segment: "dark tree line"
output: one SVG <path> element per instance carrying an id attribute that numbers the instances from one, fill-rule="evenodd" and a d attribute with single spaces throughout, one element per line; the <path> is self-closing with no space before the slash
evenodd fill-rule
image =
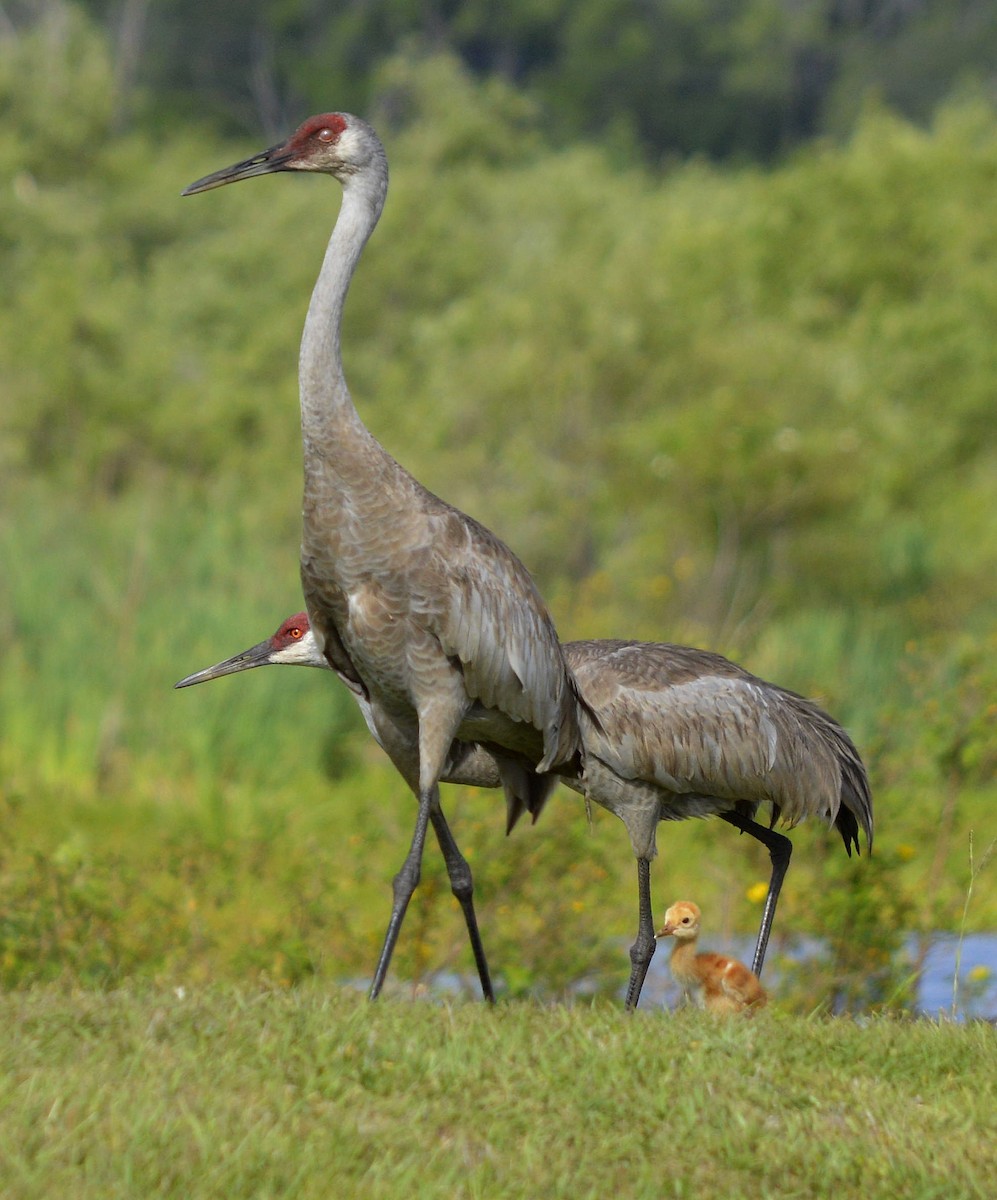
<path id="1" fill-rule="evenodd" d="M 364 111 L 372 101 L 381 62 L 401 50 L 450 49 L 478 76 L 499 75 L 539 102 L 554 141 L 595 137 L 638 147 L 650 158 L 701 153 L 714 158 L 769 160 L 817 134 L 845 132 L 870 92 L 915 119 L 925 119 L 953 89 L 973 84 L 992 90 L 997 82 L 997 6 L 990 0 L 506 0 L 501 6 L 481 0 L 346 0 L 335 5 L 315 0 L 79 0 L 109 33 L 116 49 L 124 121 L 145 101 L 145 114 L 207 118 L 233 131 L 284 130 L 305 112 L 331 105 Z M 65 0 L 20 0 L 0 10 L 14 26 Z"/>

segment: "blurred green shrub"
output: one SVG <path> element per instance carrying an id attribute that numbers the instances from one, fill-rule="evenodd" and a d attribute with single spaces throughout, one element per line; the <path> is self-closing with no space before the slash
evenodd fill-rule
<path id="1" fill-rule="evenodd" d="M 792 957 L 779 958 L 779 996 L 781 1001 L 804 1013 L 820 1008 L 836 1014 L 876 1011 L 900 1011 L 911 1006 L 916 996 L 917 973 L 904 945 L 915 918 L 915 898 L 903 883 L 901 867 L 909 860 L 905 850 L 886 846 L 869 857 L 848 859 L 835 852 L 821 863 L 820 882 L 807 899 L 808 942 L 798 943 Z"/>

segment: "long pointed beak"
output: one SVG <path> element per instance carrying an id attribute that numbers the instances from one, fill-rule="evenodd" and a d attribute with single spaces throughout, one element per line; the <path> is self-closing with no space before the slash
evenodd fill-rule
<path id="1" fill-rule="evenodd" d="M 230 674 L 266 665 L 270 663 L 271 645 L 269 641 L 264 641 L 245 651 L 210 667 L 190 675 L 175 684 L 174 688 L 181 688 L 204 682 Z"/>
<path id="2" fill-rule="evenodd" d="M 186 196 L 220 187 L 229 183 L 261 175 L 283 171 L 288 169 L 286 165 L 294 155 L 286 149 L 286 143 L 281 143 L 271 147 L 252 157 L 212 173 L 190 184 L 180 194 Z"/>

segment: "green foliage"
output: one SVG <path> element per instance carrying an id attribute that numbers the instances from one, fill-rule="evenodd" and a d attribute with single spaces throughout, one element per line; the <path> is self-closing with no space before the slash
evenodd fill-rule
<path id="1" fill-rule="evenodd" d="M 495 87 L 479 92 L 445 60 L 399 63 L 384 75 L 384 112 L 400 94 L 411 112 L 389 147 L 396 172 L 386 217 L 365 258 L 348 314 L 345 348 L 356 394 L 375 431 L 423 479 L 506 535 L 568 614 L 565 631 L 628 628 L 655 637 L 663 627 L 742 650 L 766 623 L 809 607 L 875 605 L 913 633 L 927 621 L 964 622 L 985 595 L 997 548 L 992 519 L 994 434 L 989 405 L 996 249 L 983 200 L 997 166 L 991 114 L 979 107 L 954 110 L 929 136 L 873 112 L 848 150 L 822 149 L 770 175 L 681 170 L 658 182 L 636 171 L 612 171 L 595 149 L 543 154 L 528 133 L 528 109 Z M 0 442 L 8 467 L 41 470 L 64 485 L 113 493 L 161 467 L 196 480 L 235 474 L 258 487 L 259 507 L 287 513 L 297 447 L 293 363 L 305 296 L 336 199 L 327 180 L 264 181 L 179 203 L 175 190 L 190 176 L 246 149 L 110 138 L 89 166 L 48 185 L 27 168 L 6 201 L 21 220 L 16 250 L 11 248 L 2 351 L 8 364 Z M 966 519 L 978 534 L 973 556 L 955 551 Z"/>
<path id="2" fill-rule="evenodd" d="M 209 6 L 186 0 L 156 5 L 142 1 L 83 0 L 83 8 L 101 20 L 114 44 L 117 121 L 131 112 L 157 127 L 166 115 L 247 131 L 291 125 L 305 112 L 337 107 L 368 113 L 377 98 L 379 74 L 386 60 L 405 50 L 447 51 L 480 79 L 499 78 L 542 107 L 555 140 L 598 137 L 626 155 L 639 148 L 652 161 L 663 155 L 698 153 L 731 159 L 771 159 L 819 133 L 850 131 L 869 95 L 880 95 L 910 118 L 928 122 L 955 89 L 992 88 L 997 19 L 989 0 L 679 0 L 637 4 L 606 0 L 508 0 L 504 3 L 395 0 L 329 5 L 283 0 L 215 0 Z M 65 11 L 65 0 L 26 0 L 5 6 L 16 21 Z"/>
<path id="3" fill-rule="evenodd" d="M 785 962 L 779 990 L 781 998 L 803 1013 L 825 1006 L 835 1014 L 904 1009 L 913 1003 L 917 972 L 905 958 L 904 941 L 913 919 L 913 897 L 902 884 L 901 871 L 906 855 L 887 845 L 865 862 L 829 854 L 821 867 L 822 884 L 809 899 L 807 907 L 811 930 L 818 940 L 813 951 L 800 953 Z"/>
<path id="4" fill-rule="evenodd" d="M 473 162 L 498 168 L 518 165 L 539 155 L 543 144 L 537 127 L 539 114 L 535 103 L 496 80 L 478 84 L 452 56 L 414 52 L 389 59 L 378 73 L 373 119 L 379 129 L 405 135 L 405 156 L 416 162 L 430 175 Z"/>
<path id="5" fill-rule="evenodd" d="M 960 789 L 991 786 L 997 776 L 997 629 L 985 637 L 960 636 L 942 643 L 937 639 L 909 645 L 904 667 L 910 686 L 912 706 L 892 715 L 884 736 L 882 760 L 886 782 L 900 783 L 900 777 L 926 788 L 939 789 L 950 783 Z M 913 762 L 907 756 L 915 741 L 919 754 Z"/>
<path id="6" fill-rule="evenodd" d="M 844 1200 L 947 1196 L 978 1200 L 989 1196 L 997 1163 L 997 1124 L 992 1096 L 997 1040 L 987 1024 L 796 1019 L 765 1011 L 752 1021 L 715 1021 L 698 1012 L 639 1014 L 634 1020 L 607 1006 L 437 1005 L 385 1000 L 371 1007 L 353 993 L 306 985 L 293 992 L 221 989 L 127 989 L 96 995 L 40 987 L 0 998 L 0 1177 L 8 1200 L 30 1200 L 57 1195 L 116 1200 L 137 1196 L 326 1198 L 330 1193 L 384 1197 L 555 1197 L 747 1195 L 835 1197 Z"/>
<path id="7" fill-rule="evenodd" d="M 872 768 L 883 857 L 851 866 L 804 829 L 781 914 L 788 927 L 835 938 L 846 921 L 862 921 L 858 965 L 837 962 L 814 1002 L 860 984 L 865 953 L 890 951 L 899 922 L 927 931 L 957 922 L 966 890 L 965 833 L 993 830 L 992 584 L 997 551 L 993 398 L 997 249 L 990 212 L 997 162 L 994 112 L 979 100 L 948 109 L 928 132 L 871 109 L 846 147 L 819 147 L 770 172 L 679 166 L 659 177 L 592 145 L 546 149 L 530 104 L 497 83 L 479 88 L 447 57 L 408 55 L 384 68 L 378 87 L 394 181 L 383 223 L 365 255 L 347 312 L 344 353 L 359 408 L 375 434 L 424 482 L 504 535 L 535 572 L 565 637 L 618 634 L 710 643 L 784 684 L 818 696 L 854 730 Z M 259 640 L 297 606 L 298 448 L 294 362 L 303 309 L 338 198 L 329 180 L 268 179 L 181 201 L 188 180 L 257 149 L 170 130 L 114 134 L 115 72 L 101 37 L 73 16 L 0 40 L 0 157 L 12 186 L 0 190 L 0 623 L 0 881 L 4 980 L 120 981 L 134 974 L 296 980 L 367 972 L 382 932 L 389 881 L 411 830 L 412 800 L 372 748 L 346 695 L 318 673 L 263 672 L 172 696 L 172 680 Z M 562 988 L 582 974 L 617 987 L 635 917 L 632 860 L 619 824 L 600 815 L 590 836 L 577 799 L 561 798 L 536 829 L 505 840 L 496 796 L 459 797 L 459 840 L 473 854 L 489 948 L 510 992 Z M 655 890 L 715 904 L 730 928 L 749 929 L 757 917 L 744 892 L 766 874 L 765 853 L 713 825 L 664 830 Z M 397 959 L 402 979 L 466 967 L 464 935 L 440 865 L 431 864 Z M 980 888 L 969 921 L 976 929 L 995 922 L 993 889 Z M 812 907 L 810 897 L 826 878 L 851 899 Z M 897 996 L 891 979 L 873 988 L 876 1002 Z M 85 110 L 67 130 L 66 96 Z"/>
<path id="8" fill-rule="evenodd" d="M 107 41 L 98 35 L 74 5 L 51 4 L 42 6 L 37 23 L 20 36 L 7 27 L 0 54 L 0 110 L 4 111 L 6 125 L 2 159 L 5 170 L 26 172 L 37 182 L 50 184 L 65 178 L 65 174 L 89 171 L 94 150 L 105 142 L 111 130 L 114 97 L 112 65 Z M 12 242 L 16 242 L 17 225 L 12 230 L 5 219 L 2 229 Z"/>

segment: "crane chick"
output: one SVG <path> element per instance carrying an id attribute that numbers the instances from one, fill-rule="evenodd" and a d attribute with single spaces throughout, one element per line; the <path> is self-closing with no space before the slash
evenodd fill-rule
<path id="1" fill-rule="evenodd" d="M 667 910 L 664 923 L 657 936 L 673 936 L 676 940 L 670 959 L 671 973 L 676 982 L 691 992 L 699 1004 L 709 1012 L 726 1014 L 743 1013 L 749 1015 L 767 1003 L 767 995 L 757 976 L 740 961 L 715 952 L 695 952 L 700 928 L 701 910 L 694 902 L 678 901 Z"/>

